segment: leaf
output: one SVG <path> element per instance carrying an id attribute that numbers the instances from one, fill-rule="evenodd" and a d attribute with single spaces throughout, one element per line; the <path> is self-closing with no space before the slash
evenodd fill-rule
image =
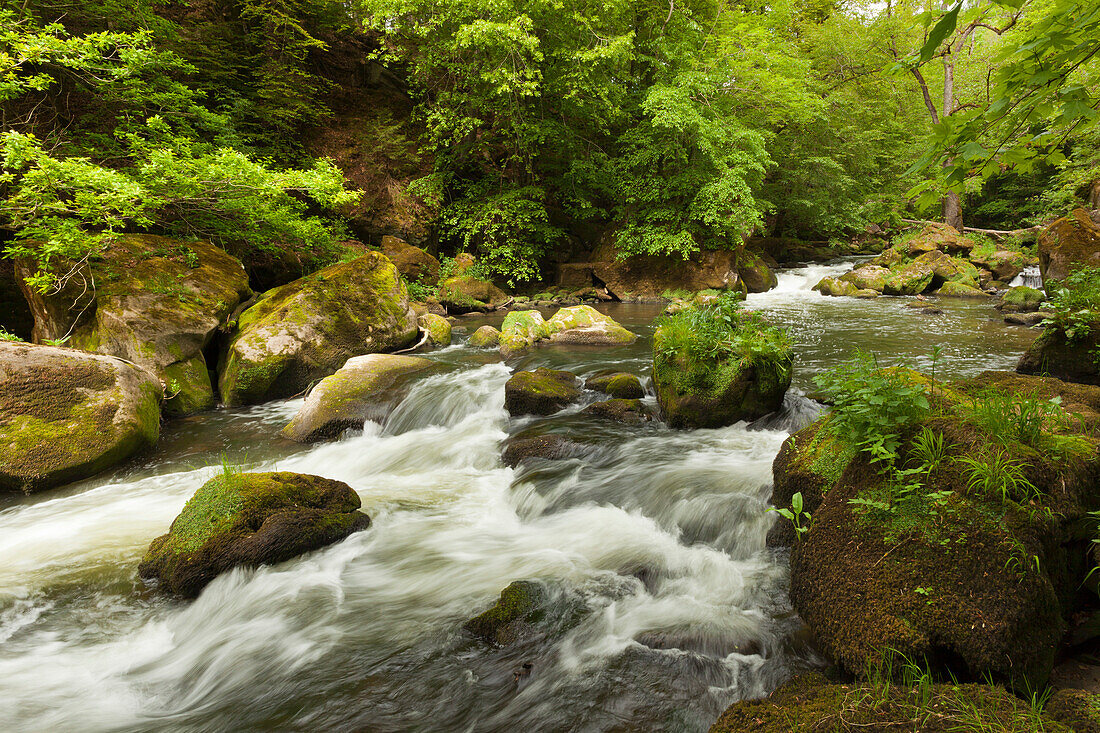
<path id="1" fill-rule="evenodd" d="M 803 508 L 803 497 L 801 493 L 797 491 L 792 497 L 792 508 L 796 514 L 801 513 Z"/>
<path id="2" fill-rule="evenodd" d="M 956 28 L 959 13 L 962 7 L 961 1 L 959 4 L 940 19 L 933 28 L 920 52 L 920 63 L 925 63 L 933 57 L 941 44 Z"/>

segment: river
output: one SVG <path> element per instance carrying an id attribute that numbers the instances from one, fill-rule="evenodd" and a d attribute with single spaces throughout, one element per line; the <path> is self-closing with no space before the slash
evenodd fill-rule
<path id="1" fill-rule="evenodd" d="M 765 547 L 772 460 L 789 431 L 813 418 L 812 376 L 860 347 L 928 369 L 933 345 L 944 346 L 936 374 L 952 377 L 1011 367 L 1036 332 L 1004 325 L 989 303 L 943 302 L 944 315 L 926 315 L 904 307 L 911 299 L 824 298 L 808 289 L 820 278 L 849 268 L 842 262 L 783 271 L 778 289 L 749 297 L 748 305 L 789 328 L 796 346 L 795 382 L 782 413 L 751 430 L 742 424 L 717 430 L 673 431 L 658 423 L 635 426 L 595 423 L 573 407 L 551 417 L 510 420 L 503 408 L 503 386 L 511 371 L 492 354 L 458 345 L 430 354 L 449 369 L 420 381 L 382 425 L 371 423 L 336 442 L 299 447 L 278 437 L 301 400 L 210 413 L 166 424 L 158 450 L 139 463 L 60 490 L 0 500 L 0 728 L 6 731 L 704 731 L 733 700 L 764 695 L 794 671 L 819 664 L 786 600 L 786 556 Z M 341 543 L 276 566 L 225 574 L 189 604 L 148 592 L 135 573 L 148 542 L 165 531 L 189 497 L 225 464 L 321 474 L 347 482 L 359 493 L 374 525 Z M 462 621 L 488 607 L 504 587 L 518 578 L 542 580 L 554 601 L 550 630 L 509 648 L 491 648 L 462 632 Z M 523 360 L 521 367 L 552 366 L 584 375 L 610 367 L 648 374 L 654 305 L 609 304 L 602 309 L 643 336 L 635 345 L 616 349 L 544 346 Z M 500 464 L 500 442 L 512 435 L 555 431 L 594 446 L 588 456 L 509 469 Z M 464 319 L 469 331 L 501 316 Z"/>

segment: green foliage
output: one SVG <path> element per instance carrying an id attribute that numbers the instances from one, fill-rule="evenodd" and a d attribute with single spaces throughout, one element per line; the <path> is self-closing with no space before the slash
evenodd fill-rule
<path id="1" fill-rule="evenodd" d="M 9 342 L 22 342 L 25 340 L 14 334 L 9 332 L 4 328 L 0 325 L 0 341 Z"/>
<path id="2" fill-rule="evenodd" d="M 731 363 L 737 371 L 753 366 L 759 369 L 773 369 L 788 358 L 791 346 L 786 330 L 770 325 L 760 314 L 742 309 L 737 293 L 722 293 L 715 304 L 689 307 L 670 315 L 662 316 L 657 322 L 659 332 L 655 344 L 655 370 L 669 368 L 679 357 L 686 357 L 693 365 Z"/>
<path id="3" fill-rule="evenodd" d="M 887 468 L 896 466 L 904 430 L 927 416 L 930 411 L 927 386 L 906 368 L 880 368 L 874 356 L 860 350 L 852 359 L 833 369 L 815 376 L 814 382 L 832 401 L 833 427 L 849 441 L 871 456 L 871 460 Z"/>
<path id="4" fill-rule="evenodd" d="M 1002 450 L 994 450 L 985 455 L 957 457 L 956 461 L 961 465 L 968 489 L 986 496 L 997 497 L 1004 503 L 1014 502 L 1025 503 L 1033 499 L 1040 499 L 1041 495 L 1025 474 L 1023 464 L 1011 458 Z"/>
<path id="5" fill-rule="evenodd" d="M 992 438 L 1007 445 L 1014 441 L 1033 447 L 1039 447 L 1044 434 L 1054 433 L 1067 427 L 1069 423 L 1069 417 L 1061 406 L 1061 399 L 1057 397 L 1047 400 L 1040 399 L 1032 395 L 1007 394 L 995 389 L 988 389 L 978 395 L 965 407 L 966 417 Z"/>
<path id="6" fill-rule="evenodd" d="M 801 492 L 797 492 L 792 496 L 790 508 L 781 508 L 771 507 L 767 511 L 774 511 L 784 518 L 791 522 L 796 532 L 796 540 L 800 540 L 803 534 L 809 530 L 809 524 L 812 519 L 812 514 L 803 510 L 803 497 Z"/>
<path id="7" fill-rule="evenodd" d="M 1100 316 L 1100 268 L 1089 267 L 1078 269 L 1070 273 L 1064 282 L 1050 289 L 1047 309 L 1054 313 L 1043 324 L 1060 330 L 1071 341 L 1083 339 L 1090 335 Z"/>

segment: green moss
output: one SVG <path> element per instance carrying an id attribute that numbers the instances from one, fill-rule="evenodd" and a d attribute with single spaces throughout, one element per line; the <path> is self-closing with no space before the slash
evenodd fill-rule
<path id="1" fill-rule="evenodd" d="M 483 639 L 499 643 L 506 643 L 509 637 L 514 635 L 514 630 L 506 628 L 518 622 L 537 623 L 544 614 L 543 607 L 547 598 L 546 590 L 537 582 L 524 580 L 513 582 L 502 591 L 496 603 L 484 612 L 466 622 L 463 627 L 472 634 Z"/>

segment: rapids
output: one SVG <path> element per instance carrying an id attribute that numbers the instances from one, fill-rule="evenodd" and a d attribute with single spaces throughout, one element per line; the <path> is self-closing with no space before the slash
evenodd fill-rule
<path id="1" fill-rule="evenodd" d="M 167 424 L 159 448 L 142 462 L 57 491 L 0 499 L 0 725 L 6 731 L 276 731 L 704 730 L 731 701 L 765 694 L 795 670 L 819 664 L 786 600 L 785 554 L 765 548 L 772 460 L 788 433 L 814 418 L 811 375 L 862 347 L 929 367 L 932 344 L 944 345 L 936 375 L 958 376 L 1011 367 L 1035 332 L 1001 324 L 989 303 L 943 302 L 944 315 L 930 317 L 903 307 L 907 299 L 823 298 L 809 289 L 817 280 L 850 267 L 846 262 L 781 271 L 779 287 L 747 302 L 789 328 L 796 343 L 796 379 L 782 412 L 755 425 L 696 431 L 592 423 L 575 406 L 548 418 L 510 420 L 503 408 L 503 386 L 511 371 L 492 355 L 458 345 L 430 354 L 449 369 L 420 381 L 383 424 L 370 423 L 335 442 L 300 447 L 277 437 L 301 400 L 215 412 Z M 146 590 L 135 573 L 147 543 L 164 531 L 194 491 L 226 464 L 321 474 L 348 482 L 361 496 L 374 525 L 336 545 L 279 565 L 221 575 L 191 604 L 170 600 Z M 490 648 L 464 634 L 461 622 L 487 607 L 510 581 L 529 578 L 545 582 L 558 610 L 577 621 L 509 648 Z M 522 360 L 522 369 L 546 364 L 584 375 L 609 366 L 646 374 L 655 305 L 609 304 L 606 312 L 644 336 L 633 346 L 616 349 L 546 346 Z M 509 469 L 500 464 L 500 442 L 511 435 L 555 431 L 594 446 L 588 456 Z M 469 332 L 500 315 L 464 319 Z M 514 674 L 526 662 L 532 673 Z"/>

